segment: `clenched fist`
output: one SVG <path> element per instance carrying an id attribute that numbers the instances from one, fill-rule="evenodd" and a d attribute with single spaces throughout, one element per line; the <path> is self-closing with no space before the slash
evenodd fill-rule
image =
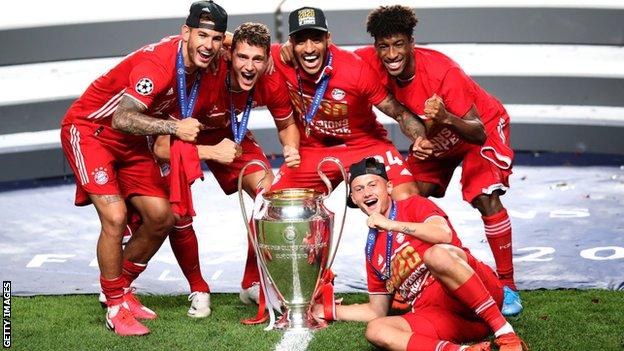
<path id="1" fill-rule="evenodd" d="M 435 94 L 425 101 L 424 108 L 425 117 L 439 123 L 445 123 L 451 116 L 448 114 L 443 101 L 441 97 Z"/>
<path id="2" fill-rule="evenodd" d="M 184 141 L 191 142 L 195 142 L 199 133 L 203 126 L 197 119 L 191 118 L 187 118 L 180 120 L 176 121 L 175 136 Z"/>
<path id="3" fill-rule="evenodd" d="M 369 228 L 385 230 L 390 230 L 391 221 L 386 217 L 380 213 L 374 212 L 369 216 L 367 220 L 367 224 Z"/>
<path id="4" fill-rule="evenodd" d="M 290 168 L 294 168 L 299 167 L 299 166 L 301 162 L 301 158 L 298 149 L 292 146 L 288 145 L 286 145 L 283 149 L 283 153 L 285 160 L 286 166 Z"/>
<path id="5" fill-rule="evenodd" d="M 208 155 L 207 158 L 222 164 L 229 164 L 233 162 L 236 158 L 242 156 L 242 147 L 229 139 L 225 138 L 220 142 L 213 146 L 197 146 L 203 148 L 208 148 L 208 150 L 200 150 L 200 154 L 207 151 Z"/>
<path id="6" fill-rule="evenodd" d="M 434 146 L 432 142 L 426 138 L 418 137 L 414 142 L 412 146 L 412 152 L 417 159 L 421 160 L 425 160 L 429 158 L 433 153 Z"/>

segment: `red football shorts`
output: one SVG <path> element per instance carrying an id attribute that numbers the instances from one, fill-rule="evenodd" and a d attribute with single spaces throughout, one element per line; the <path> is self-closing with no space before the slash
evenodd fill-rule
<path id="1" fill-rule="evenodd" d="M 410 153 L 406 159 L 408 167 L 416 181 L 437 184 L 441 190 L 432 195 L 436 197 L 443 197 L 455 169 L 461 162 L 462 172 L 461 179 L 463 199 L 470 203 L 478 196 L 482 194 L 490 194 L 497 190 L 506 191 L 509 187 L 509 177 L 512 173 L 513 150 L 509 147 L 509 127 L 508 118 L 501 118 L 499 125 L 488 133 L 485 144 L 481 146 L 473 144 L 463 143 L 456 150 L 452 150 L 449 154 L 438 157 L 433 157 L 424 161 L 418 160 Z"/>
<path id="2" fill-rule="evenodd" d="M 167 185 L 165 179 L 161 176 L 159 167 L 149 149 L 146 137 L 136 136 L 124 136 L 108 127 L 93 125 L 82 125 L 72 124 L 61 127 L 61 141 L 63 150 L 75 176 L 76 187 L 75 205 L 81 206 L 90 204 L 89 194 L 100 195 L 111 195 L 118 194 L 127 199 L 133 195 L 154 196 L 168 199 Z"/>
<path id="3" fill-rule="evenodd" d="M 412 311 L 402 316 L 409 324 L 413 332 L 437 339 L 446 340 L 459 344 L 483 339 L 490 335 L 491 331 L 487 323 L 461 302 L 448 293 L 439 281 L 435 282 L 424 289 L 417 301 Z M 500 309 L 503 301 L 503 290 L 502 285 L 491 268 L 474 258 L 471 254 L 467 253 L 469 264 L 482 281 Z"/>
<path id="4" fill-rule="evenodd" d="M 243 151 L 242 155 L 234 160 L 231 164 L 226 165 L 213 161 L 206 161 L 206 163 L 212 173 L 217 180 L 223 191 L 228 195 L 237 192 L 237 187 L 238 177 L 242 168 L 250 161 L 255 159 L 262 162 L 271 170 L 268 160 L 261 148 L 255 140 L 252 133 L 248 131 L 242 141 L 241 144 Z M 208 130 L 203 132 L 198 136 L 197 144 L 206 145 L 215 145 L 225 138 L 233 140 L 231 129 L 226 129 Z M 254 165 L 249 167 L 244 171 L 246 175 L 262 170 L 261 166 Z"/>
<path id="5" fill-rule="evenodd" d="M 296 168 L 289 168 L 282 164 L 271 190 L 276 190 L 288 188 L 311 188 L 321 192 L 327 192 L 326 187 L 317 173 L 317 166 L 324 157 L 331 156 L 340 160 L 347 171 L 350 165 L 368 157 L 374 157 L 385 164 L 388 177 L 394 186 L 405 183 L 414 181 L 402 157 L 392 143 L 380 142 L 373 144 L 350 146 L 342 145 L 327 147 L 300 147 L 301 165 Z M 340 171 L 336 165 L 330 162 L 325 162 L 321 168 L 331 182 L 334 188 L 343 180 Z"/>

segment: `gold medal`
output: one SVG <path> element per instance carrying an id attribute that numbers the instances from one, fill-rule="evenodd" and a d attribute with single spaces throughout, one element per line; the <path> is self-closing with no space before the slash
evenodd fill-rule
<path id="1" fill-rule="evenodd" d="M 310 124 L 306 124 L 305 131 L 306 138 L 307 137 L 311 136 L 310 135 Z"/>

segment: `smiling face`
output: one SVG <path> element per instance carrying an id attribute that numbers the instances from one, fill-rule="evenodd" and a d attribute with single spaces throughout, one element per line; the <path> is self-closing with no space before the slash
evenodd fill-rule
<path id="1" fill-rule="evenodd" d="M 322 69 L 326 57 L 329 44 L 329 33 L 327 32 L 315 29 L 306 29 L 292 34 L 290 39 L 294 52 L 295 59 L 298 61 L 300 67 L 309 75 L 315 75 Z"/>
<path id="2" fill-rule="evenodd" d="M 268 56 L 266 51 L 263 47 L 251 45 L 244 41 L 241 41 L 236 43 L 232 53 L 232 68 L 231 75 L 233 88 L 238 90 L 242 89 L 247 91 L 251 89 L 261 75 L 265 72 L 268 61 Z"/>
<path id="3" fill-rule="evenodd" d="M 355 178 L 351 183 L 351 199 L 362 211 L 368 215 L 375 213 L 380 213 L 386 215 L 390 206 L 391 202 L 390 194 L 392 190 L 392 184 L 380 176 L 373 174 L 365 174 Z"/>
<path id="4" fill-rule="evenodd" d="M 375 39 L 375 48 L 378 56 L 386 69 L 391 76 L 408 79 L 413 75 L 414 71 L 413 49 L 414 47 L 413 39 L 404 34 L 395 34 L 391 36 Z"/>
<path id="5" fill-rule="evenodd" d="M 182 36 L 185 46 L 186 46 L 185 65 L 192 70 L 199 69 L 206 69 L 208 67 L 219 51 L 221 49 L 224 37 L 224 33 L 210 29 L 202 28 L 191 28 L 185 25 L 182 28 Z"/>

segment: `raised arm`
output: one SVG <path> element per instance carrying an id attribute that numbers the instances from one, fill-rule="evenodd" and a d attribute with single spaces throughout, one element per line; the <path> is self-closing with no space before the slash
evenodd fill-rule
<path id="1" fill-rule="evenodd" d="M 112 126 L 113 128 L 126 133 L 136 135 L 175 135 L 180 139 L 186 141 L 195 141 L 202 126 L 200 122 L 192 118 L 181 120 L 161 119 L 148 116 L 144 113 L 147 109 L 144 105 L 140 103 L 128 96 L 123 96 L 112 118 Z"/>
<path id="2" fill-rule="evenodd" d="M 441 216 L 435 216 L 429 217 L 424 223 L 405 222 L 392 220 L 378 213 L 372 213 L 367 220 L 367 225 L 372 228 L 383 229 L 381 230 L 400 232 L 410 235 L 422 241 L 434 244 L 446 243 L 450 243 L 452 239 L 452 232 L 445 218 Z"/>

